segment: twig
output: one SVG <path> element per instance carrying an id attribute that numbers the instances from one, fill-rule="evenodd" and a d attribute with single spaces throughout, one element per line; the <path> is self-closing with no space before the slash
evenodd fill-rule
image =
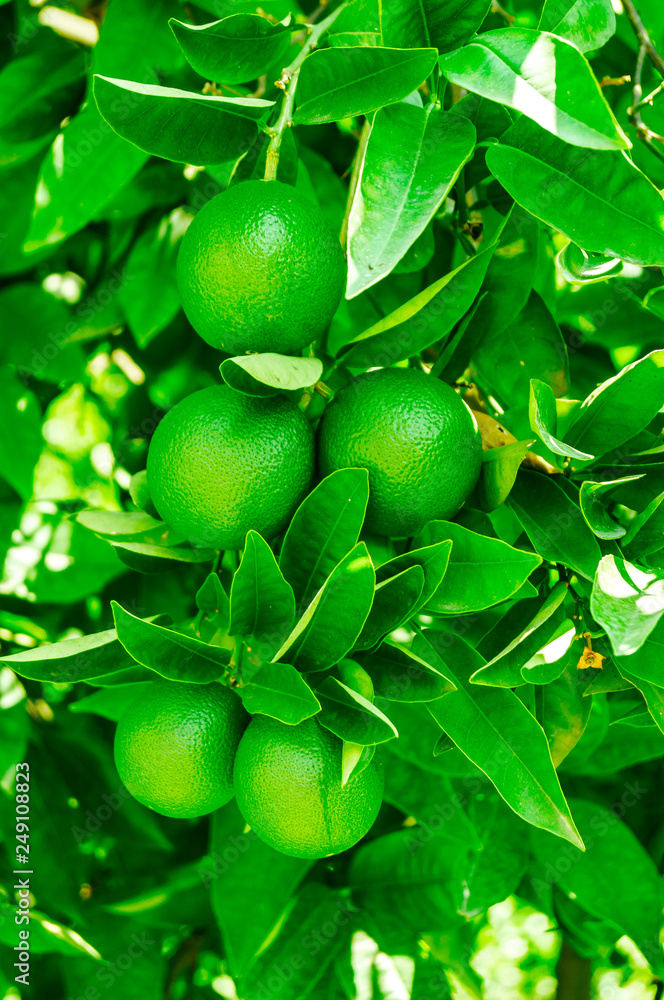
<path id="1" fill-rule="evenodd" d="M 307 24 L 306 28 L 308 36 L 301 50 L 293 62 L 283 70 L 281 78 L 274 84 L 284 91 L 283 104 L 278 118 L 274 126 L 269 130 L 270 140 L 267 150 L 265 180 L 276 180 L 278 168 L 280 147 L 285 129 L 291 127 L 295 96 L 301 65 L 324 33 L 344 8 L 344 3 L 326 19 L 315 25 Z"/>
<path id="2" fill-rule="evenodd" d="M 664 162 L 664 152 L 657 148 L 654 141 L 664 142 L 664 138 L 651 130 L 643 120 L 640 111 L 644 105 L 649 103 L 662 88 L 664 83 L 660 85 L 645 98 L 643 98 L 642 79 L 643 68 L 646 56 L 660 75 L 664 78 L 664 59 L 657 51 L 650 37 L 632 0 L 623 0 L 623 9 L 630 22 L 639 43 L 639 49 L 633 83 L 633 102 L 632 107 L 628 109 L 628 116 L 636 129 L 637 137 L 642 140 L 656 157 Z"/>
<path id="3" fill-rule="evenodd" d="M 659 73 L 664 77 L 664 59 L 657 51 L 648 33 L 632 0 L 622 0 L 624 11 L 630 22 L 633 28 L 640 45 L 645 49 L 645 53 L 649 58 Z"/>
<path id="4" fill-rule="evenodd" d="M 664 153 L 654 145 L 653 138 L 662 141 L 662 137 L 651 131 L 643 120 L 639 109 L 643 106 L 642 93 L 642 75 L 644 62 L 648 51 L 647 45 L 642 42 L 638 53 L 633 85 L 633 105 L 628 110 L 628 114 L 636 129 L 637 135 L 660 160 L 664 161 Z"/>
<path id="5" fill-rule="evenodd" d="M 509 26 L 513 24 L 516 19 L 515 15 L 508 13 L 500 4 L 497 0 L 492 0 L 491 13 L 497 13 L 501 15 L 506 21 Z"/>

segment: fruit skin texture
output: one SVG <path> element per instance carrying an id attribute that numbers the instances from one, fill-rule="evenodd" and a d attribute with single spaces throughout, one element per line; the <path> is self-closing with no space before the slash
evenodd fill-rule
<path id="1" fill-rule="evenodd" d="M 321 858 L 349 849 L 363 837 L 373 824 L 381 805 L 384 780 L 382 766 L 375 759 L 358 775 L 352 776 L 344 787 L 341 783 L 342 742 L 311 717 L 296 726 L 289 726 L 267 716 L 255 716 L 243 736 L 235 759 L 234 780 L 237 803 L 245 820 L 265 843 L 284 854 L 301 858 Z"/>
<path id="2" fill-rule="evenodd" d="M 171 527 L 195 544 L 221 549 L 241 549 L 248 529 L 254 529 L 269 540 L 284 527 L 308 490 L 314 473 L 314 446 L 313 433 L 303 413 L 286 397 L 257 398 L 244 395 L 223 384 L 194 392 L 171 409 L 159 424 L 152 438 L 147 459 L 147 480 L 152 499 L 159 514 Z"/>
<path id="3" fill-rule="evenodd" d="M 252 352 L 298 353 L 326 329 L 343 296 L 346 280 L 346 262 L 338 237 L 316 205 L 289 186 L 276 181 L 245 181 L 212 198 L 196 215 L 183 238 L 177 261 L 177 280 L 184 311 L 195 330 L 210 345 L 236 355 Z"/>
<path id="4" fill-rule="evenodd" d="M 415 369 L 383 369 L 360 375 L 338 393 L 323 415 L 318 432 L 318 454 L 320 474 L 324 476 L 344 467 L 361 467 L 369 470 L 370 496 L 365 524 L 366 529 L 382 535 L 412 536 L 430 520 L 452 518 L 476 485 L 482 462 L 481 439 L 472 413 L 450 386 Z"/>
<path id="5" fill-rule="evenodd" d="M 130 704 L 120 719 L 115 735 L 114 752 L 116 766 L 121 779 L 134 798 L 162 815 L 181 818 L 203 816 L 223 806 L 233 798 L 232 775 L 233 763 L 238 744 L 249 719 L 238 696 L 222 684 L 197 685 L 160 679 Z"/>

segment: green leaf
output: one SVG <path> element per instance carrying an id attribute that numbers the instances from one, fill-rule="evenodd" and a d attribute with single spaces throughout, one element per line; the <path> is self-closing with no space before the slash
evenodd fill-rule
<path id="1" fill-rule="evenodd" d="M 470 308 L 458 323 L 454 332 L 439 355 L 430 373 L 433 377 L 437 377 L 446 382 L 452 383 L 460 379 L 470 362 L 473 351 L 484 335 L 485 330 L 481 323 L 474 322 L 477 313 L 481 316 L 483 310 L 490 311 L 490 294 L 486 291 L 480 293 Z"/>
<path id="2" fill-rule="evenodd" d="M 454 683 L 444 674 L 407 648 L 390 642 L 383 642 L 379 648 L 363 658 L 362 664 L 371 677 L 376 697 L 380 697 L 390 702 L 423 703 L 435 700 L 456 689 Z"/>
<path id="3" fill-rule="evenodd" d="M 416 5 L 407 0 L 391 0 L 380 3 L 380 23 L 384 45 L 398 45 L 406 47 L 433 46 L 442 52 L 455 48 L 465 43 L 479 28 L 490 9 L 490 0 L 448 0 L 443 5 L 436 0 L 421 0 Z"/>
<path id="4" fill-rule="evenodd" d="M 568 664 L 561 675 L 541 688 L 540 718 L 542 727 L 547 737 L 554 767 L 558 768 L 580 739 L 588 722 L 591 709 L 591 698 L 583 696 L 583 689 L 579 683 L 577 666 Z"/>
<path id="5" fill-rule="evenodd" d="M 56 683 L 73 683 L 107 675 L 135 665 L 135 661 L 128 655 L 120 643 L 115 628 L 86 636 L 65 639 L 54 643 L 25 650 L 12 655 L 0 657 L 0 661 L 10 667 L 19 675 L 35 680 Z"/>
<path id="6" fill-rule="evenodd" d="M 572 147 L 524 117 L 503 134 L 499 143 L 490 147 L 486 155 L 487 166 L 514 199 L 529 212 L 560 231 L 585 249 L 611 255 L 638 264 L 652 265 L 664 263 L 664 215 L 661 194 L 623 152 L 596 151 Z M 546 199 L 541 197 L 542 190 L 549 192 Z"/>
<path id="7" fill-rule="evenodd" d="M 550 386 L 556 396 L 563 396 L 567 392 L 569 372 L 566 346 L 557 324 L 541 297 L 533 289 L 524 308 L 514 321 L 497 333 L 491 328 L 482 340 L 472 356 L 483 383 L 491 387 L 493 391 L 508 407 L 520 404 L 529 391 L 531 379 L 539 379 Z"/>
<path id="8" fill-rule="evenodd" d="M 247 711 L 253 714 L 267 715 L 289 725 L 296 725 L 320 712 L 321 704 L 303 677 L 291 664 L 281 663 L 264 663 L 247 684 L 242 684 L 237 688 Z"/>
<path id="9" fill-rule="evenodd" d="M 223 380 L 237 391 L 253 396 L 270 396 L 286 390 L 294 390 L 314 385 L 322 377 L 323 365 L 319 359 L 290 357 L 276 354 L 255 354 L 227 359 L 219 366 Z"/>
<path id="10" fill-rule="evenodd" d="M 452 545 L 451 540 L 444 540 L 419 548 L 414 548 L 400 556 L 395 557 L 381 564 L 376 571 L 376 579 L 379 584 L 387 581 L 415 566 L 421 567 L 424 572 L 425 584 L 415 610 L 420 610 L 429 600 L 440 586 L 448 567 Z"/>
<path id="11" fill-rule="evenodd" d="M 499 447 L 490 449 L 483 452 L 483 461 L 480 480 L 478 484 L 479 495 L 483 510 L 492 511 L 499 507 L 509 496 L 525 456 L 533 444 L 534 439 L 519 441 Z"/>
<path id="12" fill-rule="evenodd" d="M 632 684 L 640 691 L 644 698 L 647 706 L 647 714 L 652 722 L 659 728 L 660 732 L 664 733 L 664 687 L 639 677 L 630 672 L 631 658 L 619 658 L 618 669 L 621 676 Z M 635 719 L 630 722 L 620 719 L 622 721 L 640 728 L 645 727 L 645 723 L 641 718 L 640 722 Z M 643 652 L 649 645 L 655 630 L 647 640 L 642 648 Z M 661 679 L 661 668 L 658 672 L 658 678 Z M 661 663 L 661 658 L 658 662 L 658 667 Z"/>
<path id="13" fill-rule="evenodd" d="M 420 605 L 425 583 L 425 575 L 421 566 L 414 565 L 377 584 L 371 610 L 354 648 L 358 650 L 368 649 L 376 645 L 389 633 L 408 621 Z"/>
<path id="14" fill-rule="evenodd" d="M 262 660 L 268 660 L 280 646 L 292 628 L 295 618 L 295 600 L 292 588 L 285 580 L 267 543 L 257 532 L 252 530 L 247 533 L 245 547 L 240 565 L 233 578 L 230 599 L 230 634 L 251 637 L 248 643 L 251 652 L 256 652 Z"/>
<path id="15" fill-rule="evenodd" d="M 336 566 L 274 658 L 278 660 L 287 655 L 289 660 L 303 672 L 324 670 L 338 662 L 351 650 L 361 631 L 370 610 L 375 586 L 375 573 L 365 543 L 359 543 Z"/>
<path id="16" fill-rule="evenodd" d="M 557 430 L 557 414 L 554 387 L 538 378 L 531 378 L 530 383 L 530 392 L 529 409 L 530 425 L 533 431 L 554 454 L 579 459 L 583 461 L 591 460 L 593 456 L 580 451 L 565 443 L 556 436 Z"/>
<path id="17" fill-rule="evenodd" d="M 545 734 L 536 720 L 511 690 L 478 686 L 470 683 L 470 677 L 485 663 L 479 654 L 458 637 L 445 645 L 437 655 L 439 637 L 430 630 L 415 638 L 414 649 L 422 655 L 443 661 L 446 669 L 454 678 L 458 690 L 426 706 L 440 726 L 472 761 L 485 772 L 509 806 L 525 821 L 579 846 L 583 846 L 564 797 L 552 762 Z"/>
<path id="18" fill-rule="evenodd" d="M 44 445 L 41 429 L 42 417 L 41 408 L 36 395 L 21 384 L 14 371 L 7 365 L 0 368 L 0 420 L 3 430 L 0 440 L 0 477 L 10 484 L 23 500 L 29 500 L 33 493 L 33 472 Z"/>
<path id="19" fill-rule="evenodd" d="M 365 469 L 341 469 L 325 478 L 304 500 L 294 515 L 282 545 L 279 562 L 282 573 L 293 588 L 298 607 L 307 608 L 333 570 L 357 543 L 364 519 L 369 496 L 368 473 Z"/>
<path id="20" fill-rule="evenodd" d="M 582 483 L 580 489 L 580 507 L 585 520 L 595 535 L 604 540 L 609 540 L 621 538 L 626 534 L 626 529 L 611 517 L 602 499 L 606 494 L 610 495 L 611 491 L 627 482 L 631 482 L 642 478 L 642 476 L 633 476 L 606 482 L 596 482 L 588 479 Z"/>
<path id="21" fill-rule="evenodd" d="M 521 672 L 535 654 L 553 639 L 559 628 L 568 619 L 562 606 L 568 590 L 560 583 L 556 588 L 538 602 L 537 611 L 533 614 L 530 602 L 518 602 L 482 639 L 477 649 L 487 661 L 471 678 L 472 683 L 512 688 L 523 684 L 531 680 Z M 513 631 L 517 621 L 519 630 L 515 636 Z"/>
<path id="22" fill-rule="evenodd" d="M 179 546 L 171 546 L 145 542 L 113 541 L 112 544 L 121 560 L 132 569 L 142 573 L 161 573 L 184 563 L 195 563 L 208 562 L 215 557 L 215 551 L 208 549 L 200 549 L 183 545 Z"/>
<path id="23" fill-rule="evenodd" d="M 164 523 L 155 519 L 145 512 L 129 512 L 86 509 L 75 515 L 78 523 L 99 535 L 111 539 L 129 539 L 152 533 L 162 534 L 167 530 Z"/>
<path id="24" fill-rule="evenodd" d="M 175 276 L 176 261 L 181 239 L 184 234 L 189 218 L 180 208 L 175 210 L 141 234 L 132 248 L 127 263 L 127 280 L 119 295 L 120 302 L 128 320 L 133 337 L 140 348 L 144 348 L 163 330 L 170 324 L 180 310 L 180 300 L 177 290 Z M 159 289 L 159 294 L 155 295 L 155 289 Z"/>
<path id="25" fill-rule="evenodd" d="M 444 337 L 471 306 L 480 288 L 496 245 L 492 244 L 436 281 L 388 315 L 357 336 L 338 353 L 342 353 L 344 364 L 352 368 L 364 368 L 395 363 L 419 352 Z"/>
<path id="26" fill-rule="evenodd" d="M 78 379 L 84 363 L 80 346 L 70 340 L 70 334 L 76 325 L 64 303 L 56 299 L 34 283 L 19 281 L 3 288 L 0 292 L 0 310 L 5 328 L 21 330 L 21 337 L 7 337 L 0 339 L 0 361 L 16 366 L 18 377 L 24 382 L 25 388 L 33 378 L 56 384 L 65 379 L 72 382 Z M 8 387 L 7 392 L 16 397 L 17 387 L 12 390 Z M 23 395 L 30 399 L 24 388 Z"/>
<path id="27" fill-rule="evenodd" d="M 234 161 L 247 152 L 257 135 L 258 123 L 267 116 L 273 102 L 252 98 L 233 98 L 196 94 L 191 92 L 96 75 L 93 90 L 96 103 L 103 118 L 118 135 L 147 153 L 178 162 L 206 165 Z"/>
<path id="28" fill-rule="evenodd" d="M 230 622 L 230 601 L 222 585 L 217 572 L 210 572 L 195 595 L 196 604 L 197 608 L 213 621 L 219 630 L 226 630 Z"/>
<path id="29" fill-rule="evenodd" d="M 86 225 L 132 178 L 146 162 L 146 154 L 126 143 L 114 133 L 99 113 L 89 91 L 86 103 L 57 136 L 42 165 L 37 185 L 39 196 L 35 198 L 34 214 L 25 242 L 26 251 L 33 252 L 62 241 Z M 181 56 L 166 21 L 172 10 L 172 0 L 156 0 L 149 4 L 138 4 L 131 0 L 114 0 L 101 28 L 99 40 L 93 51 L 92 72 L 108 75 L 131 74 L 143 79 L 155 78 L 157 66 L 161 75 L 169 73 L 181 63 Z"/>
<path id="30" fill-rule="evenodd" d="M 324 679 L 316 688 L 316 694 L 321 705 L 322 710 L 318 720 L 322 726 L 335 734 L 342 740 L 364 746 L 379 744 L 398 736 L 396 728 L 384 714 L 363 696 L 334 677 L 330 676 Z"/>
<path id="31" fill-rule="evenodd" d="M 349 883 L 365 912 L 391 914 L 399 927 L 415 929 L 424 925 L 431 931 L 448 933 L 461 918 L 457 915 L 453 889 L 455 873 L 465 869 L 467 848 L 465 844 L 441 836 L 418 842 L 415 831 L 400 830 L 377 838 L 362 846 L 353 856 L 348 875 Z M 445 994 L 436 986 L 437 994 L 445 999 Z"/>
<path id="32" fill-rule="evenodd" d="M 454 523 L 434 520 L 427 525 L 414 541 L 416 545 L 428 545 L 449 539 L 453 542 L 448 569 L 442 582 L 425 607 L 425 611 L 452 614 L 464 613 L 482 610 L 510 597 L 516 593 L 536 567 L 541 563 L 541 556 L 514 548 L 501 540 L 478 534 Z"/>
<path id="33" fill-rule="evenodd" d="M 219 679 L 230 660 L 230 650 L 210 645 L 197 639 L 136 617 L 112 600 L 112 606 L 118 637 L 125 649 L 134 660 L 158 674 L 171 680 L 191 683 L 206 684 Z"/>
<path id="34" fill-rule="evenodd" d="M 525 307 L 536 279 L 540 238 L 539 225 L 535 217 L 517 205 L 512 205 L 506 219 L 500 224 L 497 236 L 498 245 L 490 261 L 481 291 L 489 293 L 487 299 L 471 324 L 470 337 L 474 338 L 473 324 L 479 325 L 483 336 L 488 329 L 495 336 L 497 332 L 506 328 Z"/>
<path id="35" fill-rule="evenodd" d="M 450 777 L 446 774 L 439 772 L 435 774 L 412 762 L 398 757 L 394 752 L 385 771 L 384 799 L 399 809 L 407 816 L 412 816 L 417 819 L 420 829 L 412 830 L 413 835 L 412 846 L 417 847 L 433 837 L 457 841 L 465 847 L 480 847 L 481 843 L 476 830 L 465 812 L 468 804 L 457 792 Z M 434 732 L 441 733 L 429 714 L 425 712 L 426 723 L 434 728 Z M 411 727 L 417 725 L 421 719 L 414 713 L 408 713 Z M 396 751 L 400 743 L 389 744 L 388 750 Z M 476 770 L 475 774 L 483 779 L 482 773 Z"/>
<path id="36" fill-rule="evenodd" d="M 348 222 L 348 298 L 354 297 L 389 274 L 430 222 L 471 155 L 475 144 L 475 130 L 468 119 L 443 111 L 433 103 L 424 108 L 406 102 L 378 110 L 374 117 L 358 184 L 351 206 Z"/>
<path id="37" fill-rule="evenodd" d="M 69 710 L 74 713 L 93 713 L 117 722 L 132 701 L 144 695 L 149 688 L 151 682 L 141 683 L 122 684 L 101 690 L 93 694 L 73 702 L 69 706 Z"/>
<path id="38" fill-rule="evenodd" d="M 616 19 L 611 0 L 545 0 L 538 27 L 542 30 L 550 32 L 571 42 L 582 52 L 598 50 L 609 40 L 616 30 Z"/>
<path id="39" fill-rule="evenodd" d="M 562 849 L 550 838 L 540 834 L 533 835 L 533 846 L 542 866 L 553 874 L 555 882 L 565 894 L 573 897 L 578 905 L 597 918 L 609 921 L 619 933 L 628 935 L 640 949 L 653 969 L 661 976 L 664 967 L 659 940 L 661 916 L 660 877 L 656 865 L 630 828 L 621 821 L 619 813 L 598 803 L 573 798 L 570 803 L 587 851 Z M 624 812 L 638 803 L 641 791 L 630 783 L 626 786 L 618 803 Z"/>
<path id="40" fill-rule="evenodd" d="M 376 745 L 363 746 L 346 741 L 343 743 L 342 756 L 342 786 L 347 784 L 350 779 L 353 775 L 357 776 L 362 773 L 371 762 L 375 755 Z"/>
<path id="41" fill-rule="evenodd" d="M 449 80 L 461 87 L 519 111 L 567 143 L 599 150 L 629 149 L 631 144 L 618 124 L 586 60 L 571 42 L 548 33 L 520 27 L 511 27 L 483 32 L 462 48 L 440 56 L 440 68 Z"/>
<path id="42" fill-rule="evenodd" d="M 603 383 L 586 398 L 576 412 L 576 419 L 565 435 L 566 442 L 595 455 L 601 455 L 619 447 L 648 425 L 664 405 L 664 350 L 652 352 L 645 357 L 622 369 L 620 373 Z"/>
<path id="43" fill-rule="evenodd" d="M 346 890 L 332 889 L 320 882 L 308 881 L 295 900 L 289 899 L 288 915 L 279 925 L 280 931 L 270 945 L 258 955 L 255 965 L 243 983 L 243 994 L 247 997 L 260 997 L 266 989 L 266 983 L 273 983 L 269 990 L 270 1000 L 307 1000 L 320 982 L 328 987 L 328 978 L 333 980 L 332 964 L 338 958 L 343 967 L 343 959 L 349 951 L 354 910 L 351 906 Z M 289 970 L 293 975 L 282 976 L 281 969 Z M 258 881 L 256 893 L 263 892 Z M 323 927 L 331 932 L 326 935 Z"/>
<path id="44" fill-rule="evenodd" d="M 379 47 L 349 46 L 317 50 L 308 56 L 302 65 L 297 92 L 297 109 L 293 120 L 294 124 L 321 124 L 359 115 L 402 100 L 419 87 L 431 72 L 436 62 L 437 52 L 434 48 L 406 49 Z"/>
<path id="45" fill-rule="evenodd" d="M 282 23 L 272 24 L 263 16 L 241 13 L 204 25 L 193 25 L 171 18 L 169 24 L 187 60 L 194 70 L 206 80 L 229 84 L 243 83 L 256 79 L 271 67 L 284 62 L 291 43 L 291 26 Z"/>
<path id="46" fill-rule="evenodd" d="M 646 571 L 619 557 L 610 554 L 603 557 L 598 567 L 591 596 L 591 611 L 594 619 L 606 629 L 614 651 L 618 656 L 629 656 L 639 650 L 664 613 L 664 577 L 655 571 Z"/>
<path id="47" fill-rule="evenodd" d="M 520 472 L 507 501 L 516 514 L 533 546 L 543 559 L 568 566 L 589 580 L 593 579 L 601 554 L 596 538 L 583 517 L 579 505 L 572 501 L 556 482 L 555 477 L 534 473 Z"/>
<path id="48" fill-rule="evenodd" d="M 664 545 L 664 493 L 660 493 L 635 517 L 631 523 L 622 543 L 626 556 L 632 561 L 639 561 L 651 554 L 660 550 Z"/>
<path id="49" fill-rule="evenodd" d="M 213 814 L 209 859 L 204 859 L 198 871 L 205 887 L 210 887 L 212 906 L 222 935 L 232 975 L 245 975 L 273 931 L 285 917 L 292 904 L 293 893 L 312 865 L 311 861 L 294 858 L 278 852 L 262 842 L 252 830 L 245 831 L 246 825 L 234 801 Z"/>

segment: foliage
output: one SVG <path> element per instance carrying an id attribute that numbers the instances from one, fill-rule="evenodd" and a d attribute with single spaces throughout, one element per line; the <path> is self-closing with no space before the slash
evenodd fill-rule
<path id="1" fill-rule="evenodd" d="M 0 985 L 7 995 L 275 1000 L 491 995 L 487 958 L 511 913 L 533 954 L 516 975 L 524 996 L 547 996 L 560 940 L 577 955 L 601 977 L 663 977 L 660 885 L 664 740 L 664 309 L 663 95 L 664 9 L 652 0 L 625 0 L 618 16 L 609 0 L 330 1 L 288 0 L 131 0 L 44 7 L 0 1 L 0 318 L 0 551 L 0 723 L 2 867 Z M 318 482 L 278 539 L 249 532 L 243 552 L 215 552 L 190 544 L 156 516 L 143 473 L 150 436 L 165 412 L 195 390 L 224 381 L 233 391 L 261 397 L 286 393 L 316 425 L 329 399 L 361 371 L 394 365 L 417 368 L 456 387 L 476 414 L 485 447 L 480 483 L 452 522 L 430 521 L 415 538 L 378 538 L 362 530 L 369 494 L 365 470 L 343 469 Z M 313 717 L 343 741 L 342 780 L 379 758 L 387 775 L 383 808 L 370 834 L 352 851 L 316 863 L 282 856 L 246 829 L 235 802 L 196 822 L 162 818 L 135 802 L 120 783 L 111 756 L 114 725 L 125 707 L 156 675 L 197 684 L 231 682 L 247 710 L 295 725 Z M 327 332 L 304 357 L 223 355 L 197 338 L 181 310 L 174 282 L 179 243 L 194 213 L 228 186 L 267 176 L 290 185 L 318 206 L 342 237 L 349 264 L 348 291 Z M 30 987 L 14 982 L 19 854 L 30 860 Z M 17 835 L 15 808 L 27 761 L 30 771 L 30 829 Z"/>

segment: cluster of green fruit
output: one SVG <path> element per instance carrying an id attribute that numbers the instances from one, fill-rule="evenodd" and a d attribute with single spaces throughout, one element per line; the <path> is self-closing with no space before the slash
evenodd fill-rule
<path id="1" fill-rule="evenodd" d="M 239 550 L 251 528 L 269 540 L 279 536 L 318 475 L 323 477 L 341 468 L 360 467 L 369 471 L 370 497 L 365 524 L 367 532 L 400 537 L 410 537 L 429 520 L 453 517 L 474 487 L 481 465 L 481 441 L 471 412 L 451 387 L 413 368 L 390 368 L 363 373 L 338 392 L 321 419 L 316 435 L 302 410 L 286 396 L 252 397 L 221 384 L 196 392 L 177 404 L 159 424 L 148 451 L 147 474 L 151 498 L 161 518 L 191 543 L 222 550 Z M 156 683 L 153 695 L 131 707 L 119 724 L 115 751 L 120 775 L 137 798 L 166 815 L 199 816 L 224 804 L 232 795 L 233 760 L 235 790 L 242 813 L 261 838 L 283 852 L 305 857 L 325 856 L 351 846 L 368 830 L 377 812 L 383 787 L 379 764 L 372 763 L 343 786 L 341 778 L 341 741 L 310 719 L 294 728 L 260 715 L 247 727 L 239 698 L 219 684 L 206 686 Z M 345 258 L 339 242 L 316 206 L 279 182 L 253 181 L 237 185 L 210 201 L 194 219 L 182 243 L 178 261 L 178 283 L 185 311 L 194 328 L 209 344 L 232 353 L 300 351 L 324 333 L 339 303 L 345 284 Z"/>

